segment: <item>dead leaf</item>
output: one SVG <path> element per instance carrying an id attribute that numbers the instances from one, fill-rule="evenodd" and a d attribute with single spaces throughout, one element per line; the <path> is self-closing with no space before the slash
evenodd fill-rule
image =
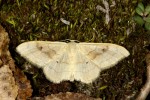
<path id="1" fill-rule="evenodd" d="M 0 66 L 2 66 L 0 70 L 0 83 L 4 85 L 1 85 L 0 88 L 0 99 L 3 100 L 15 100 L 16 98 L 16 96 L 18 100 L 25 100 L 32 95 L 32 91 L 31 87 L 30 82 L 23 73 L 23 72 L 19 71 L 21 70 L 19 69 L 15 66 L 14 61 L 12 58 L 8 49 L 9 43 L 8 33 L 6 32 L 5 31 L 1 25 L 0 28 Z"/>

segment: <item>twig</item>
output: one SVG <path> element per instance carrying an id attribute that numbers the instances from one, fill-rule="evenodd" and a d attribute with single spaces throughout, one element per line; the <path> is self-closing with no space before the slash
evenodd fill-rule
<path id="1" fill-rule="evenodd" d="M 146 56 L 147 70 L 147 80 L 145 84 L 141 90 L 141 91 L 137 98 L 135 99 L 138 100 L 145 100 L 148 95 L 150 91 L 150 51 Z"/>
<path id="2" fill-rule="evenodd" d="M 110 8 L 110 7 L 114 7 L 115 5 L 115 1 L 112 1 L 112 6 L 111 4 L 109 8 L 109 3 L 105 0 L 101 1 L 103 2 L 104 8 L 102 6 L 98 5 L 97 4 L 96 9 L 101 11 L 106 14 L 105 16 L 105 20 L 106 24 L 108 24 L 110 20 L 111 19 L 109 14 Z"/>

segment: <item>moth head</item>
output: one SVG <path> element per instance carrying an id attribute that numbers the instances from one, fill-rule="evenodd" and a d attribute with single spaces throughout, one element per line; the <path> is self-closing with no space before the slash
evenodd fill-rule
<path id="1" fill-rule="evenodd" d="M 66 40 L 61 40 L 62 42 L 71 43 L 81 43 L 77 40 L 76 40 L 64 39 Z"/>

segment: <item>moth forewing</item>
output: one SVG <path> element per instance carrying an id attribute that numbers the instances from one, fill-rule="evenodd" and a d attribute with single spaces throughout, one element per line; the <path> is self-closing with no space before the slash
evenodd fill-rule
<path id="1" fill-rule="evenodd" d="M 101 70 L 106 69 L 110 67 L 115 65 L 116 64 L 121 60 L 126 57 L 130 55 L 129 54 L 128 50 L 127 50 L 123 47 L 115 44 L 107 43 L 80 43 L 79 46 L 80 50 L 84 55 L 85 53 L 85 56 L 97 65 Z"/>

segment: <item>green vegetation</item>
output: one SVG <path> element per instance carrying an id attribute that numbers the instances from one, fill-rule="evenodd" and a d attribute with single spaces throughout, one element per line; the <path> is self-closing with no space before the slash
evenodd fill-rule
<path id="1" fill-rule="evenodd" d="M 139 14 L 134 16 L 134 20 L 140 25 L 143 26 L 143 24 L 146 30 L 150 30 L 150 5 L 147 5 L 145 8 L 143 4 L 144 3 L 139 2 L 141 3 L 138 3 L 138 6 L 136 8 L 136 13 Z"/>

